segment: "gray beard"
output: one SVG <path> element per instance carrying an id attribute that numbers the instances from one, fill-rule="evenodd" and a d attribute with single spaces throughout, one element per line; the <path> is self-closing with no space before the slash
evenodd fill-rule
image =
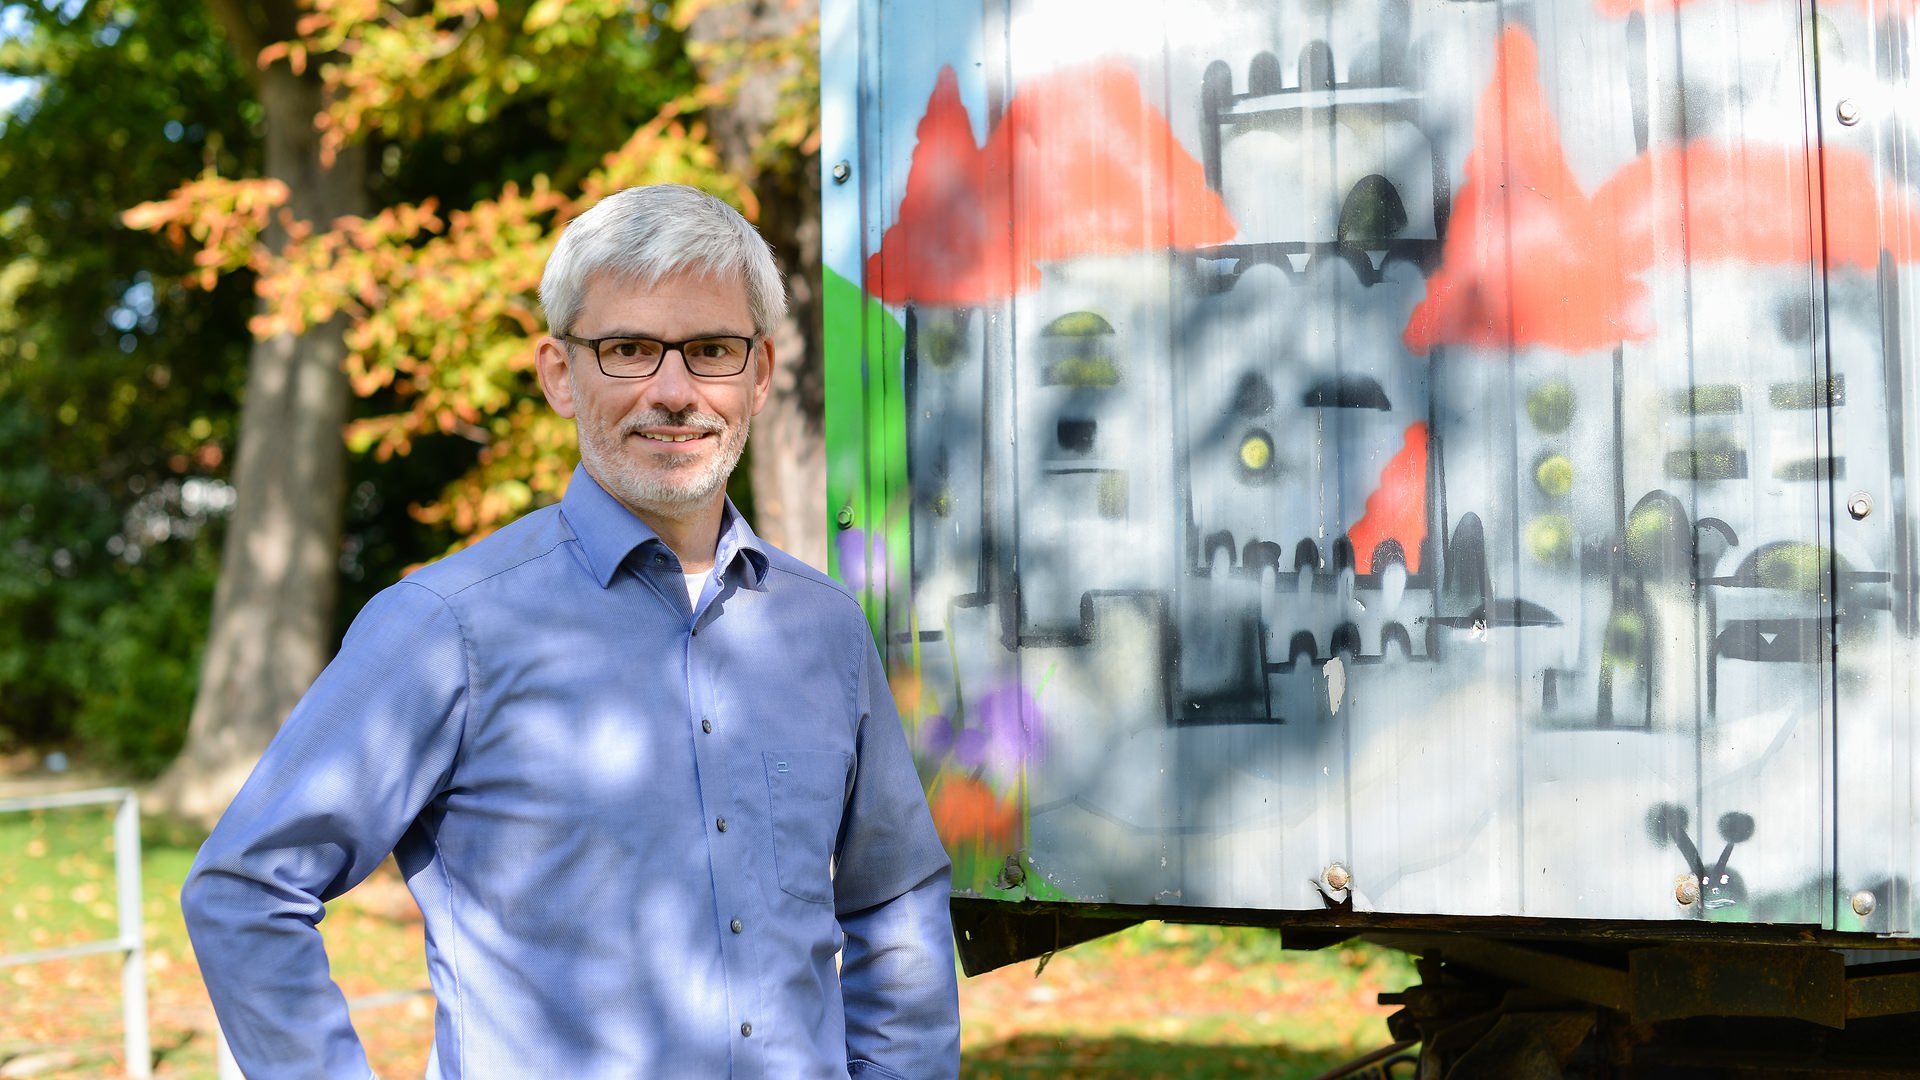
<path id="1" fill-rule="evenodd" d="M 625 420 L 611 441 L 595 437 L 576 424 L 581 458 L 590 473 L 615 497 L 636 512 L 676 518 L 705 507 L 721 494 L 742 453 L 750 430 L 751 416 L 730 433 L 719 418 L 693 412 L 672 414 L 654 410 Z M 723 433 L 719 451 L 703 461 L 667 461 L 646 467 L 622 451 L 630 434 L 647 425 L 682 426 Z"/>

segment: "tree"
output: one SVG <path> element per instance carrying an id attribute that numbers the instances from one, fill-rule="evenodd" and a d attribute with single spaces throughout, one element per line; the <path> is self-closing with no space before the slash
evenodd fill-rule
<path id="1" fill-rule="evenodd" d="M 277 370 L 305 370 L 314 416 L 290 439 L 291 411 L 256 410 L 251 379 L 236 478 L 242 508 L 252 499 L 279 515 L 255 518 L 237 508 L 227 546 L 239 581 L 217 601 L 206 674 L 185 753 L 156 790 L 163 808 L 204 818 L 218 812 L 318 666 L 312 618 L 291 618 L 286 607 L 324 608 L 319 553 L 338 538 L 338 520 L 284 505 L 294 493 L 337 507 L 339 423 L 328 446 L 319 433 L 338 419 L 353 450 L 387 462 L 438 439 L 462 439 L 475 448 L 471 466 L 415 510 L 417 519 L 469 539 L 561 494 L 572 462 L 572 429 L 543 407 L 531 371 L 538 275 L 560 226 L 603 194 L 634 183 L 676 181 L 705 186 L 759 216 L 766 206 L 712 143 L 706 116 L 727 117 L 751 78 L 701 86 L 686 28 L 726 4 L 637 9 L 617 0 L 448 0 L 408 7 L 367 0 L 312 0 L 296 23 L 246 21 L 239 10 L 225 12 L 238 51 L 289 80 L 272 96 L 261 82 L 270 139 L 277 122 L 295 126 L 299 155 L 261 179 L 204 176 L 128 213 L 128 221 L 194 243 L 205 280 L 248 268 L 258 275 L 255 358 L 276 348 L 314 360 L 256 366 L 272 387 Z M 806 18 L 752 44 L 794 80 L 808 79 Z M 331 190 L 339 176 L 377 159 L 383 168 L 363 177 L 383 209 L 369 217 L 333 197 L 295 197 L 304 185 Z M 496 151 L 463 178 L 429 167 L 433 153 L 455 162 L 497 127 L 522 130 L 531 140 Z M 809 146 L 816 117 L 810 90 L 800 110 L 775 110 L 769 146 Z M 290 471 L 254 483 L 248 462 L 257 415 Z M 364 407 L 348 421 L 345 395 L 320 375 L 329 349 Z M 760 458 L 803 458 L 760 436 Z M 818 496 L 802 502 L 794 511 L 818 516 Z M 805 423 L 772 426 L 772 435 L 810 429 Z M 784 220 L 806 219 L 783 201 Z"/>
<path id="2" fill-rule="evenodd" d="M 120 0 L 116 3 L 0 5 L 0 70 L 26 93 L 0 120 L 0 700 L 0 747 L 63 747 L 102 765 L 150 776 L 178 751 L 195 682 L 224 510 L 235 391 L 243 356 L 248 282 L 237 278 L 207 292 L 181 286 L 191 262 L 155 237 L 122 227 L 119 212 L 209 165 L 232 173 L 252 169 L 252 141 L 239 72 L 199 12 L 162 10 L 158 0 Z"/>
<path id="3" fill-rule="evenodd" d="M 257 335 L 251 348 L 233 474 L 236 499 L 222 555 L 204 666 L 182 755 L 157 782 L 151 795 L 157 806 L 203 819 L 218 814 L 328 656 L 341 525 L 345 455 L 338 436 L 348 416 L 348 390 L 344 373 L 346 319 L 337 316 Z M 264 115 L 264 183 L 238 189 L 239 205 L 276 205 L 290 213 L 263 219 L 258 241 L 266 251 L 283 251 L 298 240 L 303 224 L 362 214 L 367 204 L 365 147 L 325 145 L 313 121 L 324 113 L 328 91 L 316 70 L 289 57 L 261 66 L 246 64 Z M 239 0 L 217 0 L 210 7 L 239 58 L 261 57 L 269 45 L 294 40 L 299 12 L 293 0 L 249 4 Z"/>

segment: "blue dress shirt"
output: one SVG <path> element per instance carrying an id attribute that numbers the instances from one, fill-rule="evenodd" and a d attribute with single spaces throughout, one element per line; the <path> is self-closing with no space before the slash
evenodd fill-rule
<path id="1" fill-rule="evenodd" d="M 564 500 L 405 578 L 369 603 L 200 852 L 181 897 L 194 947 L 233 1054 L 250 1078 L 370 1076 L 316 928 L 327 900 L 346 892 L 393 852 L 424 915 L 428 972 L 438 1002 L 429 1078 L 844 1080 L 847 1076 L 934 1080 L 958 1075 L 958 1014 L 948 911 L 949 875 L 864 616 L 843 587 L 759 540 L 729 504 L 712 576 L 692 607 L 677 558 L 650 529 L 577 469 Z"/>

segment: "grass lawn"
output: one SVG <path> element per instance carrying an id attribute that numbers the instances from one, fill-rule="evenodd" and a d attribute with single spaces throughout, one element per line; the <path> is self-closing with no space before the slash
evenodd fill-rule
<path id="1" fill-rule="evenodd" d="M 1263 930 L 1147 923 L 1054 956 L 1042 970 L 1035 960 L 962 982 L 964 1076 L 970 1080 L 1038 1080 L 1044 1078 L 1261 1078 L 1304 1080 L 1392 1041 L 1375 995 L 1418 981 L 1409 958 L 1358 944 L 1309 953 L 1281 950 L 1277 933 Z"/>
<path id="2" fill-rule="evenodd" d="M 965 1080 L 1032 1080 L 1061 1078 L 1264 1078 L 1302 1080 L 1390 1041 L 1374 994 L 1414 982 L 1412 964 L 1396 955 L 1354 945 L 1312 953 L 1284 952 L 1270 931 L 1150 923 L 1055 956 L 1044 966 L 1032 961 L 961 982 Z M 114 937 L 111 807 L 0 814 L 0 955 Z M 101 956 L 0 969 L 0 1068 L 36 1060 L 38 1080 L 76 1080 L 118 1075 L 121 1068 L 119 957 Z M 208 1080 L 216 1076 L 210 1013 L 178 909 L 176 897 L 200 836 L 149 824 L 143 841 L 145 938 L 155 1077 Z M 336 979 L 351 1000 L 424 986 L 420 918 L 398 877 L 382 872 L 333 905 L 322 925 Z M 377 1070 L 388 1079 L 422 1075 L 432 1031 L 431 999 L 413 996 L 361 1009 L 354 1019 Z"/>

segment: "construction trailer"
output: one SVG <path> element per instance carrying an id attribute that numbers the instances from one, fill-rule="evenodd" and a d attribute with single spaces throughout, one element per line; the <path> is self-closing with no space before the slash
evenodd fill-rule
<path id="1" fill-rule="evenodd" d="M 832 567 L 866 602 L 954 869 L 956 928 L 965 965 L 977 973 L 1147 919 L 1269 925 L 1303 948 L 1360 935 L 1423 958 L 1392 1029 L 1423 1044 L 1422 1075 L 1661 1075 L 1657 1069 L 1919 1068 L 1920 963 L 1914 688 L 1920 605 L 1906 464 L 1917 430 L 1920 130 L 1911 0 L 823 0 L 822 36 L 824 242 Z"/>

